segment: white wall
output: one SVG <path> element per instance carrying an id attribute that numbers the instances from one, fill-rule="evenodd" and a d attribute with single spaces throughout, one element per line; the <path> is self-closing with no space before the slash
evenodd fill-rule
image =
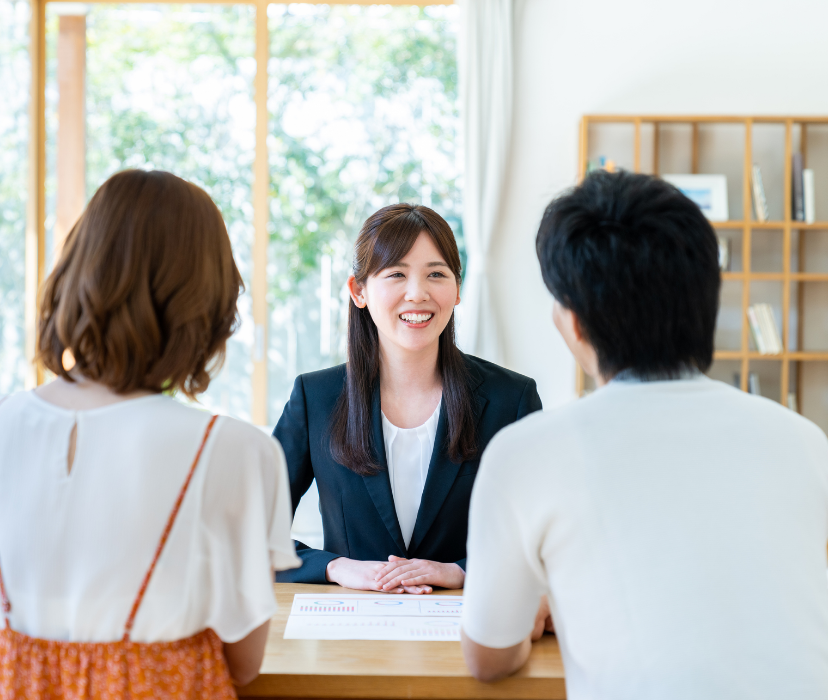
<path id="1" fill-rule="evenodd" d="M 551 322 L 551 300 L 541 280 L 534 251 L 534 238 L 543 209 L 552 196 L 575 183 L 577 172 L 578 122 L 584 113 L 787 114 L 828 114 L 828 42 L 824 39 L 828 20 L 828 3 L 824 0 L 767 1 L 699 0 L 693 3 L 649 0 L 516 0 L 516 82 L 512 158 L 501 232 L 492 256 L 495 311 L 501 324 L 506 366 L 536 378 L 545 407 L 559 405 L 574 396 L 574 363 Z"/>

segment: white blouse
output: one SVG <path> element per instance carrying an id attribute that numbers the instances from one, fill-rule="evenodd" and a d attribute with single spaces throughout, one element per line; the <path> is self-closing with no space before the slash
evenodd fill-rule
<path id="1" fill-rule="evenodd" d="M 421 426 L 409 430 L 396 427 L 382 413 L 383 436 L 389 476 L 397 517 L 406 547 L 409 546 L 420 505 L 433 450 L 440 411 L 441 401 L 431 417 Z"/>
<path id="2" fill-rule="evenodd" d="M 15 631 L 47 639 L 100 642 L 118 640 L 209 421 L 209 414 L 160 395 L 129 400 L 93 410 L 73 411 L 50 404 L 32 392 L 21 392 L 0 403 L 0 564 L 11 604 L 11 625 Z M 237 642 L 271 617 L 276 609 L 271 572 L 301 565 L 290 538 L 291 505 L 284 455 L 278 443 L 256 427 L 223 416 L 215 423 L 135 621 L 131 639 L 140 642 L 169 641 L 184 638 L 211 627 L 224 642 Z M 66 470 L 69 439 L 74 424 L 78 427 L 76 453 L 71 471 Z"/>

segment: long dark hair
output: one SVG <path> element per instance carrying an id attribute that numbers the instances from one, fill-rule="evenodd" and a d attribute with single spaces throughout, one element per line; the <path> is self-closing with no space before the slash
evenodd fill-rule
<path id="1" fill-rule="evenodd" d="M 378 331 L 368 309 L 358 307 L 350 300 L 348 323 L 348 356 L 346 382 L 333 414 L 330 444 L 332 455 L 339 462 L 358 474 L 369 475 L 379 470 L 373 449 L 371 408 L 374 390 L 379 379 L 380 360 Z M 382 208 L 366 220 L 355 243 L 353 273 L 358 283 L 364 284 L 368 277 L 399 262 L 411 249 L 420 234 L 424 232 L 430 236 L 460 285 L 461 277 L 461 262 L 453 232 L 445 220 L 428 207 L 401 203 Z M 468 371 L 463 357 L 455 342 L 454 313 L 439 338 L 438 369 L 442 377 L 443 397 L 447 421 L 447 451 L 452 461 L 459 462 L 474 456 L 477 452 L 473 399 Z"/>

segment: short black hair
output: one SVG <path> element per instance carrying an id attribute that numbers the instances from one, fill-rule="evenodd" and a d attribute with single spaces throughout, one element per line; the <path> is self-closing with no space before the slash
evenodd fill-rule
<path id="1" fill-rule="evenodd" d="M 721 278 L 718 261 L 718 247 L 715 232 L 697 205 L 670 184 L 656 177 L 625 172 L 609 173 L 601 171 L 589 175 L 580 185 L 552 201 L 545 211 L 535 242 L 544 282 L 557 301 L 575 314 L 589 343 L 596 349 L 600 373 L 608 378 L 625 369 L 642 376 L 674 376 L 691 367 L 705 372 L 712 363 Z"/>

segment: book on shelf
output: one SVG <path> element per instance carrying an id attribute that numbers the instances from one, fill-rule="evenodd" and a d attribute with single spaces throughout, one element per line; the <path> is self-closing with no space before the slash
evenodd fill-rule
<path id="1" fill-rule="evenodd" d="M 767 354 L 767 351 L 761 331 L 757 315 L 754 306 L 749 306 L 747 312 L 749 327 L 753 341 L 759 353 L 763 354 Z"/>
<path id="2" fill-rule="evenodd" d="M 729 272 L 731 268 L 731 239 L 721 236 L 717 236 L 718 248 L 718 258 L 720 271 L 725 272 Z"/>
<path id="3" fill-rule="evenodd" d="M 792 208 L 793 220 L 798 221 L 805 221 L 803 182 L 803 160 L 801 152 L 793 154 L 792 173 Z"/>
<path id="4" fill-rule="evenodd" d="M 750 372 L 748 375 L 748 385 L 747 390 L 749 394 L 761 395 L 759 378 L 757 372 Z M 741 387 L 741 373 L 734 373 L 733 378 L 733 387 L 740 389 Z"/>
<path id="5" fill-rule="evenodd" d="M 754 164 L 752 168 L 752 186 L 754 209 L 755 215 L 758 222 L 766 222 L 769 217 L 766 197 L 759 165 Z"/>
<path id="6" fill-rule="evenodd" d="M 779 354 L 783 352 L 782 342 L 777 328 L 773 310 L 769 304 L 763 303 L 758 303 L 748 307 L 747 311 L 749 326 L 754 343 L 760 354 Z"/>
<path id="7" fill-rule="evenodd" d="M 815 222 L 815 194 L 814 173 L 813 169 L 803 169 L 802 173 L 803 187 L 803 197 L 804 221 L 810 224 Z"/>
<path id="8" fill-rule="evenodd" d="M 792 392 L 789 392 L 787 398 L 787 407 L 794 412 L 798 412 L 798 407 L 796 393 Z"/>

